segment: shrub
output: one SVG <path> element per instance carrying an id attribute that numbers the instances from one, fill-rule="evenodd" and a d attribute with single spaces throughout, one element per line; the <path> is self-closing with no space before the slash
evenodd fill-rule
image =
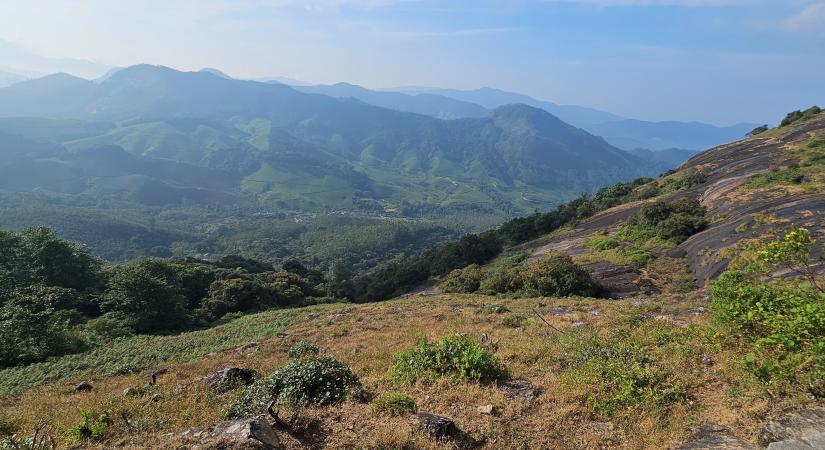
<path id="1" fill-rule="evenodd" d="M 745 334 L 752 344 L 752 353 L 746 360 L 747 366 L 763 381 L 768 382 L 774 379 L 786 380 L 804 387 L 820 396 L 825 395 L 825 308 L 825 294 L 817 285 L 816 276 L 811 273 L 807 283 L 784 280 L 765 282 L 762 277 L 771 270 L 772 265 L 798 267 L 798 273 L 805 275 L 810 262 L 810 249 L 814 243 L 805 229 L 795 229 L 786 235 L 785 240 L 771 243 L 757 253 L 758 260 L 742 270 L 728 270 L 711 286 L 712 309 L 717 319 Z"/>
<path id="2" fill-rule="evenodd" d="M 416 402 L 410 397 L 400 393 L 395 392 L 391 392 L 380 395 L 371 402 L 372 410 L 376 413 L 382 413 L 394 416 L 398 416 L 415 413 L 417 409 Z"/>
<path id="3" fill-rule="evenodd" d="M 418 346 L 412 347 L 397 354 L 391 375 L 397 380 L 410 383 L 422 378 L 436 378 L 442 376 L 447 376 L 466 381 L 488 381 L 497 378 L 500 372 L 498 364 L 493 355 L 484 349 L 478 342 L 461 335 L 444 337 L 440 342 L 430 343 L 423 336 L 419 341 Z"/>
<path id="4" fill-rule="evenodd" d="M 301 340 L 292 346 L 288 351 L 288 356 L 291 358 L 300 358 L 308 356 L 315 356 L 319 354 L 319 348 L 313 344 L 305 340 Z"/>
<path id="5" fill-rule="evenodd" d="M 304 406 L 323 406 L 342 402 L 349 393 L 361 386 L 358 378 L 346 365 L 330 357 L 310 357 L 294 361 L 284 366 L 268 377 L 256 382 L 239 393 L 224 413 L 229 418 L 238 418 L 247 417 L 263 411 L 272 400 L 277 404 L 284 404 Z"/>
<path id="6" fill-rule="evenodd" d="M 706 228 L 708 223 L 705 217 L 705 209 L 696 199 L 680 199 L 673 201 L 660 201 L 643 206 L 636 215 L 630 218 L 620 231 L 620 236 L 628 240 L 640 240 L 655 237 L 678 244 L 694 234 Z"/>
<path id="7" fill-rule="evenodd" d="M 804 175 L 801 169 L 797 167 L 790 167 L 780 170 L 774 171 L 764 174 L 757 175 L 751 178 L 748 185 L 753 188 L 758 188 L 779 185 L 793 185 L 802 183 L 804 179 Z"/>
<path id="8" fill-rule="evenodd" d="M 645 347 L 631 339 L 626 332 L 620 330 L 607 337 L 594 336 L 578 341 L 573 341 L 567 362 L 570 372 L 566 374 L 565 382 L 588 386 L 588 402 L 598 416 L 610 419 L 619 411 L 642 405 L 647 408 L 656 410 L 665 408 L 687 398 L 685 389 L 675 381 L 673 376 L 646 351 Z"/>
<path id="9" fill-rule="evenodd" d="M 439 284 L 439 288 L 442 292 L 449 293 L 470 293 L 475 292 L 479 289 L 480 283 L 484 276 L 484 270 L 475 263 L 464 268 L 454 270 L 447 275 L 443 281 Z"/>
<path id="10" fill-rule="evenodd" d="M 803 111 L 798 110 L 788 113 L 785 118 L 781 121 L 780 126 L 781 127 L 787 126 L 795 123 L 804 121 L 809 119 L 820 113 L 822 111 L 818 106 L 814 106 L 810 108 Z"/>
<path id="11" fill-rule="evenodd" d="M 101 440 L 105 432 L 110 421 L 109 417 L 105 413 L 95 417 L 92 411 L 88 409 L 81 409 L 81 422 L 68 430 L 68 437 L 75 442 L 80 442 L 90 440 Z"/>
<path id="12" fill-rule="evenodd" d="M 519 328 L 525 325 L 527 321 L 527 317 L 523 315 L 519 314 L 513 314 L 509 315 L 502 320 L 502 325 L 512 328 Z"/>
<path id="13" fill-rule="evenodd" d="M 575 295 L 588 296 L 596 296 L 600 289 L 593 281 L 589 272 L 573 262 L 569 255 L 553 252 L 541 261 L 524 268 L 521 272 L 522 288 L 528 296 L 554 296 L 559 297 Z"/>

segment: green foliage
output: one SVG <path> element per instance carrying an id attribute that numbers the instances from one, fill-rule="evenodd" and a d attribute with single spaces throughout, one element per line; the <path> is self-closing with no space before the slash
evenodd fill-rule
<path id="1" fill-rule="evenodd" d="M 677 179 L 673 181 L 671 185 L 674 190 L 685 190 L 697 185 L 707 182 L 707 175 L 703 171 L 693 168 L 686 171 Z"/>
<path id="2" fill-rule="evenodd" d="M 590 336 L 584 339 L 571 341 L 572 348 L 567 357 L 568 373 L 564 374 L 566 382 L 589 387 L 587 402 L 601 418 L 610 419 L 619 411 L 639 406 L 650 409 L 666 408 L 686 399 L 686 391 L 675 379 L 648 351 L 645 345 L 630 337 L 624 330 L 618 330 L 606 337 Z"/>
<path id="3" fill-rule="evenodd" d="M 655 237 L 677 244 L 707 227 L 709 221 L 704 217 L 705 210 L 696 199 L 681 199 L 672 201 L 660 201 L 643 206 L 636 215 L 630 218 L 620 231 L 619 236 L 625 240 L 636 241 Z"/>
<path id="4" fill-rule="evenodd" d="M 108 282 L 108 288 L 101 306 L 104 311 L 124 316 L 131 321 L 135 330 L 141 332 L 153 332 L 186 328 L 189 322 L 187 299 L 183 296 L 175 282 L 174 275 L 167 264 L 158 260 L 142 260 L 116 267 L 111 271 Z"/>
<path id="5" fill-rule="evenodd" d="M 765 132 L 769 130 L 771 128 L 766 124 L 765 124 L 755 128 L 746 134 L 747 137 L 753 137 Z"/>
<path id="6" fill-rule="evenodd" d="M 805 177 L 803 171 L 798 167 L 791 167 L 779 170 L 763 174 L 756 175 L 749 180 L 748 186 L 752 188 L 760 188 L 778 185 L 793 185 L 802 183 Z"/>
<path id="7" fill-rule="evenodd" d="M 110 422 L 110 418 L 104 413 L 97 416 L 89 409 L 81 409 L 81 422 L 68 430 L 67 434 L 69 439 L 74 442 L 82 442 L 91 440 L 96 441 L 101 441 Z"/>
<path id="8" fill-rule="evenodd" d="M 32 291 L 15 291 L 5 295 L 5 298 L 0 297 L 0 355 L 0 368 L 4 368 L 39 361 L 51 356 L 66 354 L 83 348 L 83 342 L 72 330 L 72 323 L 77 317 L 72 311 L 58 308 L 45 296 L 37 295 L 50 288 L 41 287 Z"/>
<path id="9" fill-rule="evenodd" d="M 301 340 L 289 348 L 288 352 L 288 356 L 293 359 L 305 357 L 310 356 L 317 356 L 319 353 L 319 348 L 315 345 L 310 342 L 305 340 Z"/>
<path id="10" fill-rule="evenodd" d="M 524 326 L 527 322 L 527 316 L 520 314 L 511 314 L 502 319 L 502 324 L 507 327 L 514 328 L 520 328 Z"/>
<path id="11" fill-rule="evenodd" d="M 417 410 L 416 402 L 408 396 L 401 393 L 393 392 L 388 392 L 377 397 L 371 402 L 372 412 L 394 416 L 401 416 L 415 413 Z"/>
<path id="12" fill-rule="evenodd" d="M 268 377 L 255 383 L 240 392 L 224 413 L 229 418 L 241 418 L 263 411 L 269 403 L 309 406 L 323 406 L 342 402 L 348 394 L 361 386 L 359 380 L 346 365 L 332 358 L 326 357 L 311 357 L 296 360 L 284 366 Z"/>
<path id="13" fill-rule="evenodd" d="M 779 279 L 773 282 L 763 282 L 762 274 L 769 273 L 773 265 L 799 267 L 799 273 L 804 274 L 810 263 L 810 251 L 813 241 L 806 229 L 794 229 L 787 234 L 784 240 L 770 243 L 757 253 L 758 262 L 743 270 L 727 270 L 711 287 L 712 309 L 719 320 L 729 324 L 746 335 L 752 343 L 752 353 L 746 360 L 747 366 L 764 381 L 783 380 L 796 384 L 818 395 L 823 395 L 825 385 L 825 337 L 825 293 L 820 290 L 811 271 L 808 284 Z M 760 263 L 769 267 L 759 267 Z"/>
<path id="14" fill-rule="evenodd" d="M 476 264 L 472 264 L 462 269 L 456 269 L 449 273 L 438 286 L 440 291 L 447 293 L 470 293 L 475 292 L 479 289 L 480 283 L 484 276 L 484 270 Z"/>
<path id="15" fill-rule="evenodd" d="M 461 335 L 445 336 L 440 342 L 430 343 L 423 336 L 417 345 L 395 355 L 395 362 L 391 371 L 393 379 L 409 383 L 424 378 L 436 378 L 442 376 L 448 376 L 465 381 L 490 381 L 499 377 L 501 372 L 500 368 L 493 355 L 484 349 L 478 342 Z"/>
<path id="16" fill-rule="evenodd" d="M 42 362 L 0 370 L 0 395 L 17 394 L 26 390 L 47 383 L 92 374 L 103 376 L 129 374 L 151 367 L 162 365 L 187 362 L 199 359 L 209 353 L 222 351 L 278 334 L 289 324 L 306 313 L 288 309 L 247 315 L 225 324 L 202 330 L 191 331 L 172 336 L 140 335 L 116 340 L 88 351 L 55 357 Z"/>
<path id="17" fill-rule="evenodd" d="M 416 258 L 398 263 L 391 263 L 356 280 L 356 299 L 360 301 L 372 301 L 390 298 L 408 291 L 432 276 L 446 275 L 453 270 L 473 264 L 483 264 L 495 257 L 501 250 L 536 238 L 581 219 L 589 217 L 599 211 L 636 198 L 644 198 L 643 189 L 653 184 L 649 178 L 641 178 L 629 183 L 622 183 L 599 190 L 593 199 L 585 195 L 559 206 L 554 210 L 544 213 L 537 212 L 530 216 L 513 219 L 492 230 L 476 235 L 468 235 L 455 242 L 425 252 Z M 512 278 L 509 273 L 496 271 L 485 278 L 496 280 L 485 285 L 485 280 L 481 281 L 479 289 L 483 292 L 504 292 L 516 290 L 506 285 Z"/>
<path id="18" fill-rule="evenodd" d="M 590 273 L 572 261 L 569 255 L 557 252 L 551 252 L 546 258 L 518 271 L 521 279 L 521 290 L 528 296 L 543 296 L 562 297 L 574 295 L 588 296 L 592 297 L 598 294 L 600 289 L 592 279 Z"/>
<path id="19" fill-rule="evenodd" d="M 819 114 L 822 110 L 818 106 L 813 106 L 803 111 L 798 110 L 788 113 L 784 119 L 780 122 L 780 127 L 783 127 L 808 120 Z"/>

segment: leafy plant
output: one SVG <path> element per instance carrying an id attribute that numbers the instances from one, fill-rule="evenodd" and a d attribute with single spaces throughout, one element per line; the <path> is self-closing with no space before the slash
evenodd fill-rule
<path id="1" fill-rule="evenodd" d="M 585 339 L 571 341 L 572 348 L 567 357 L 568 371 L 565 375 L 565 382 L 589 386 L 587 400 L 598 416 L 610 419 L 620 410 L 626 410 L 639 405 L 653 409 L 665 408 L 686 399 L 686 391 L 663 366 L 650 355 L 644 346 L 630 338 L 624 330 L 618 330 L 607 337 L 591 336 Z"/>
<path id="2" fill-rule="evenodd" d="M 476 341 L 460 335 L 446 336 L 440 342 L 430 343 L 423 336 L 417 345 L 395 355 L 395 362 L 391 371 L 392 377 L 397 380 L 410 383 L 422 378 L 436 378 L 442 376 L 447 376 L 466 381 L 490 381 L 500 376 L 500 368 L 494 356 L 486 350 Z"/>
<path id="3" fill-rule="evenodd" d="M 820 395 L 825 395 L 825 301 L 825 293 L 820 288 L 811 267 L 810 251 L 814 243 L 806 229 L 794 229 L 789 232 L 782 241 L 771 242 L 757 253 L 757 260 L 742 270 L 727 270 L 711 287 L 712 309 L 718 320 L 729 324 L 746 335 L 752 344 L 752 352 L 745 361 L 748 368 L 764 381 L 769 382 L 776 379 L 789 381 Z M 783 279 L 766 282 L 762 277 L 776 266 L 792 267 L 807 278 L 807 284 Z"/>
<path id="4" fill-rule="evenodd" d="M 408 396 L 401 393 L 393 392 L 389 392 L 381 395 L 375 398 L 371 403 L 372 410 L 377 413 L 382 413 L 394 416 L 400 416 L 415 413 L 417 409 L 416 402 Z"/>
<path id="5" fill-rule="evenodd" d="M 239 418 L 248 416 L 264 410 L 269 403 L 273 401 L 277 404 L 285 404 L 303 406 L 323 406 L 342 402 L 349 393 L 361 386 L 358 378 L 348 366 L 330 357 L 310 357 L 296 360 L 282 367 L 268 377 L 254 383 L 239 393 L 224 413 L 229 418 Z"/>
<path id="6" fill-rule="evenodd" d="M 469 293 L 476 292 L 479 288 L 481 280 L 484 278 L 484 270 L 475 263 L 464 268 L 454 270 L 448 274 L 438 286 L 441 291 L 447 293 Z"/>
<path id="7" fill-rule="evenodd" d="M 81 422 L 69 429 L 67 433 L 69 438 L 75 442 L 81 442 L 89 440 L 93 440 L 97 441 L 102 439 L 107 428 L 110 422 L 108 415 L 104 413 L 97 416 L 89 409 L 81 409 Z"/>
<path id="8" fill-rule="evenodd" d="M 519 328 L 525 325 L 527 321 L 527 317 L 521 314 L 512 314 L 505 317 L 502 321 L 502 325 L 512 328 Z"/>
<path id="9" fill-rule="evenodd" d="M 310 342 L 305 340 L 301 340 L 293 345 L 288 351 L 288 356 L 293 359 L 305 357 L 310 356 L 317 356 L 319 353 L 319 348 Z"/>

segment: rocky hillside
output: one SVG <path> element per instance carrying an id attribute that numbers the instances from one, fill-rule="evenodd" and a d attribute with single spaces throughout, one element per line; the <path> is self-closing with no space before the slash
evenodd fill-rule
<path id="1" fill-rule="evenodd" d="M 552 250 L 565 252 L 587 265 L 598 279 L 616 296 L 620 297 L 642 293 L 660 292 L 669 283 L 689 280 L 701 287 L 722 273 L 735 255 L 745 250 L 751 242 L 775 238 L 796 225 L 815 230 L 825 230 L 825 172 L 821 163 L 825 154 L 825 115 L 812 120 L 782 129 L 776 129 L 753 138 L 717 147 L 697 155 L 686 162 L 676 171 L 641 188 L 652 193 L 650 198 L 624 204 L 598 214 L 589 219 L 516 249 L 530 253 L 532 259 L 540 258 Z M 707 228 L 675 246 L 660 242 L 632 242 L 622 239 L 620 232 L 623 225 L 646 205 L 658 202 L 669 202 L 678 199 L 696 199 L 706 208 Z M 646 255 L 645 264 L 635 264 L 626 256 L 635 251 Z M 688 271 L 674 272 L 674 266 L 686 261 Z M 599 243 L 605 241 L 616 246 L 610 249 L 600 249 Z"/>

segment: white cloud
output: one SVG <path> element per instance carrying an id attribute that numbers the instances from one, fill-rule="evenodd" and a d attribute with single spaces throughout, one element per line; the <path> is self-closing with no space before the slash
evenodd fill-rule
<path id="1" fill-rule="evenodd" d="M 781 24 L 782 29 L 798 32 L 811 32 L 821 34 L 825 34 L 825 2 L 818 2 L 813 4 L 808 5 L 797 14 L 786 19 Z"/>

